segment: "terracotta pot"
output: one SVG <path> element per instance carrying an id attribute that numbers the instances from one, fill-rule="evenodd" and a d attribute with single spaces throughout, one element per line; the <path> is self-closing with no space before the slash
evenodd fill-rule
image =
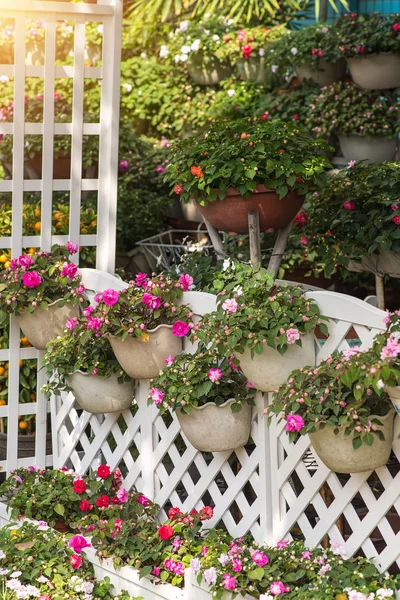
<path id="1" fill-rule="evenodd" d="M 354 160 L 356 161 L 365 160 L 370 164 L 384 162 L 393 160 L 395 156 L 397 144 L 397 139 L 383 136 L 378 136 L 368 137 L 355 134 L 350 136 L 338 135 L 341 149 L 345 158 L 347 161 Z"/>
<path id="2" fill-rule="evenodd" d="M 19 326 L 32 345 L 39 350 L 45 350 L 48 342 L 58 336 L 63 334 L 66 321 L 70 318 L 79 317 L 79 305 L 73 306 L 71 302 L 67 302 L 63 307 L 58 306 L 61 300 L 57 300 L 48 306 L 47 311 L 39 306 L 31 313 L 25 312 L 15 317 Z"/>
<path id="3" fill-rule="evenodd" d="M 396 88 L 400 86 L 400 53 L 395 53 L 389 52 L 385 53 L 372 54 L 349 58 L 347 60 L 352 78 L 356 84 L 365 89 L 372 89 L 379 90 Z"/>
<path id="4" fill-rule="evenodd" d="M 289 345 L 287 351 L 282 356 L 277 350 L 265 345 L 261 355 L 255 353 L 252 360 L 250 349 L 246 349 L 243 354 L 235 353 L 236 358 L 240 361 L 240 366 L 247 379 L 259 390 L 263 392 L 269 392 L 277 390 L 288 378 L 292 371 L 309 365 L 314 367 L 315 363 L 315 353 L 314 332 L 311 332 L 301 337 L 302 347 L 295 344 Z"/>
<path id="5" fill-rule="evenodd" d="M 35 458 L 35 445 L 36 435 L 32 434 L 22 435 L 24 434 L 18 434 L 18 458 Z M 0 433 L 0 460 L 6 460 L 7 456 L 7 433 Z M 50 432 L 46 436 L 46 455 L 52 455 L 52 436 Z"/>
<path id="6" fill-rule="evenodd" d="M 108 378 L 80 371 L 76 371 L 67 378 L 68 384 L 72 389 L 73 394 L 82 409 L 93 414 L 103 414 L 115 412 L 120 412 L 131 407 L 133 401 L 134 385 L 134 380 L 121 383 L 118 382 L 118 374 L 113 374 Z"/>
<path id="7" fill-rule="evenodd" d="M 128 375 L 134 379 L 148 379 L 156 377 L 165 365 L 164 361 L 170 354 L 174 357 L 182 351 L 182 339 L 172 334 L 172 326 L 168 325 L 159 325 L 156 329 L 147 331 L 149 337 L 149 341 L 144 341 L 132 335 L 122 340 L 106 333 L 118 361 L 121 366 Z"/>
<path id="8" fill-rule="evenodd" d="M 53 167 L 53 179 L 70 179 L 71 175 L 71 156 L 59 154 L 56 160 L 54 158 Z M 25 162 L 32 167 L 38 178 L 42 178 L 42 154 L 38 152 L 34 157 Z M 98 165 L 93 165 L 85 171 L 82 167 L 82 177 L 96 178 L 98 170 Z M 89 171 L 90 175 L 85 172 Z"/>
<path id="9" fill-rule="evenodd" d="M 334 63 L 323 60 L 320 61 L 318 69 L 313 69 L 311 61 L 307 62 L 300 66 L 296 66 L 296 74 L 301 82 L 306 79 L 309 79 L 318 85 L 323 86 L 331 85 L 333 83 L 341 80 L 344 76 L 346 72 L 346 63 L 344 59 L 341 59 Z"/>
<path id="10" fill-rule="evenodd" d="M 387 386 L 386 385 L 385 390 L 389 396 L 398 415 L 400 415 L 400 386 Z M 400 416 L 398 416 L 397 419 L 400 420 Z"/>
<path id="11" fill-rule="evenodd" d="M 200 212 L 216 228 L 221 231 L 243 234 L 248 233 L 248 212 L 256 210 L 260 216 L 260 230 L 263 232 L 271 228 L 278 229 L 284 227 L 293 219 L 300 209 L 304 201 L 304 196 L 300 196 L 295 192 L 290 192 L 281 200 L 275 191 L 267 188 L 261 184 L 257 184 L 256 190 L 248 199 L 244 199 L 238 190 L 229 187 L 225 199 L 209 203 L 205 206 L 199 205 Z"/>
<path id="12" fill-rule="evenodd" d="M 177 417 L 183 432 L 189 441 L 197 450 L 205 452 L 216 452 L 220 451 L 233 450 L 246 444 L 250 436 L 251 422 L 251 406 L 247 404 L 243 406 L 241 411 L 233 413 L 230 406 L 235 402 L 235 399 L 230 399 L 218 407 L 213 401 L 200 407 L 192 407 L 192 411 L 190 415 L 178 410 Z"/>
<path id="13" fill-rule="evenodd" d="M 70 533 L 73 531 L 72 530 L 68 524 L 64 521 L 62 520 L 58 520 L 52 528 L 60 533 Z"/>
<path id="14" fill-rule="evenodd" d="M 233 69 L 228 61 L 222 62 L 214 58 L 208 65 L 203 65 L 201 55 L 197 56 L 193 56 L 187 63 L 188 68 L 188 72 L 193 81 L 199 85 L 205 86 L 216 85 L 221 81 L 231 76 Z"/>
<path id="15" fill-rule="evenodd" d="M 265 57 L 257 56 L 259 57 L 252 57 L 248 59 L 238 59 L 235 64 L 236 70 L 241 79 L 245 81 L 254 81 L 260 83 L 266 83 L 268 78 L 268 72 L 266 66 Z"/>
<path id="16" fill-rule="evenodd" d="M 338 473 L 356 473 L 374 470 L 386 464 L 389 458 L 391 452 L 393 437 L 393 419 L 396 412 L 391 409 L 388 414 L 383 417 L 371 415 L 371 419 L 377 418 L 382 422 L 382 426 L 378 426 L 385 436 L 385 440 L 381 441 L 375 435 L 372 446 L 363 445 L 355 451 L 352 443 L 353 435 L 345 436 L 345 427 L 339 428 L 339 433 L 335 436 L 334 427 L 326 426 L 325 428 L 309 434 L 310 439 L 314 450 L 324 464 L 331 470 Z"/>

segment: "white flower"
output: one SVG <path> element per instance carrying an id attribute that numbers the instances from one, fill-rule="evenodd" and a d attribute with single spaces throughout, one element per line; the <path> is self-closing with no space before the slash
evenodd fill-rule
<path id="1" fill-rule="evenodd" d="M 196 576 L 199 573 L 201 564 L 199 559 L 197 558 L 192 558 L 190 561 L 190 567 L 193 571 Z"/>
<path id="2" fill-rule="evenodd" d="M 224 566 L 230 561 L 230 557 L 229 556 L 225 554 L 221 554 L 218 560 L 222 566 Z"/>
<path id="3" fill-rule="evenodd" d="M 208 13 L 205 13 L 204 17 L 205 19 L 209 19 L 211 17 L 211 13 L 207 12 Z"/>
<path id="4" fill-rule="evenodd" d="M 0 82 L 3 83 L 7 83 L 9 81 L 9 77 L 5 75 L 2 75 L 0 78 Z"/>
<path id="5" fill-rule="evenodd" d="M 298 49 L 294 47 L 290 49 L 292 50 L 291 51 L 292 55 L 296 55 L 298 53 Z"/>
<path id="6" fill-rule="evenodd" d="M 271 68 L 272 72 L 275 73 L 276 73 L 277 69 L 278 71 L 278 66 L 276 65 L 272 65 Z"/>
<path id="7" fill-rule="evenodd" d="M 169 52 L 169 51 L 166 45 L 162 45 L 160 48 L 159 55 L 161 58 L 164 58 L 168 56 Z"/>
<path id="8" fill-rule="evenodd" d="M 264 56 L 265 52 L 264 48 L 260 48 L 259 51 L 259 56 L 262 56 L 260 57 Z"/>
<path id="9" fill-rule="evenodd" d="M 147 54 L 144 52 L 142 52 L 140 56 L 141 56 L 142 59 L 146 59 L 147 58 Z"/>
<path id="10" fill-rule="evenodd" d="M 185 55 L 190 53 L 191 49 L 191 47 L 187 45 L 183 45 L 181 48 L 181 54 L 183 54 Z"/>
<path id="11" fill-rule="evenodd" d="M 104 28 L 103 24 L 100 24 L 97 28 L 98 33 L 101 35 L 103 34 Z"/>
<path id="12" fill-rule="evenodd" d="M 181 62 L 184 62 L 188 60 L 188 55 L 186 54 L 182 54 L 180 57 Z"/>
<path id="13" fill-rule="evenodd" d="M 204 579 L 207 583 L 212 585 L 216 583 L 217 577 L 217 571 L 214 567 L 210 567 L 210 568 L 204 571 Z"/>
<path id="14" fill-rule="evenodd" d="M 233 19 L 229 19 L 227 22 L 228 27 L 229 26 L 233 24 L 234 22 L 234 20 Z"/>
<path id="15" fill-rule="evenodd" d="M 196 39 L 191 45 L 191 49 L 193 52 L 197 52 L 199 49 L 201 44 L 201 40 L 200 39 Z"/>
<path id="16" fill-rule="evenodd" d="M 14 571 L 14 572 L 10 574 L 10 578 L 17 578 L 23 573 L 20 571 Z"/>
<path id="17" fill-rule="evenodd" d="M 94 584 L 91 582 L 87 582 L 87 581 L 82 584 L 82 591 L 86 593 L 84 594 L 90 594 L 92 593 L 94 588 Z"/>
<path id="18" fill-rule="evenodd" d="M 243 288 L 241 286 L 237 286 L 232 290 L 239 296 L 243 295 Z"/>
<path id="19" fill-rule="evenodd" d="M 28 595 L 28 596 L 39 597 L 40 595 L 40 590 L 35 586 L 31 585 L 27 585 L 25 589 Z"/>
<path id="20" fill-rule="evenodd" d="M 177 63 L 180 61 L 180 56 L 181 55 L 177 54 L 174 59 L 176 64 Z"/>
<path id="21" fill-rule="evenodd" d="M 323 27 L 322 30 L 323 33 L 327 33 L 328 32 L 328 28 L 327 27 Z"/>
<path id="22" fill-rule="evenodd" d="M 132 85 L 128 83 L 124 83 L 123 86 L 124 90 L 128 93 L 130 93 L 132 90 Z"/>
<path id="23" fill-rule="evenodd" d="M 232 264 L 230 258 L 226 258 L 223 262 L 222 269 L 223 272 L 229 270 L 227 269 L 232 268 L 232 270 L 235 270 L 235 267 L 233 261 Z"/>
<path id="24" fill-rule="evenodd" d="M 143 92 L 140 88 L 140 90 L 138 90 L 138 94 L 140 97 L 143 93 Z"/>
<path id="25" fill-rule="evenodd" d="M 339 541 L 335 540 L 331 540 L 330 545 L 331 545 L 331 549 L 333 554 L 338 555 L 345 559 L 347 558 L 347 554 L 345 548 Z"/>
<path id="26" fill-rule="evenodd" d="M 260 600 L 274 600 L 274 596 L 273 596 L 269 594 L 262 594 L 259 599 Z"/>
<path id="27" fill-rule="evenodd" d="M 393 591 L 388 589 L 380 588 L 380 589 L 376 591 L 376 596 L 379 600 L 383 600 L 385 598 L 391 597 L 395 594 L 394 593 Z"/>
<path id="28" fill-rule="evenodd" d="M 329 572 L 333 568 L 328 564 L 326 564 L 321 567 L 322 568 L 318 571 L 318 575 L 322 576 Z"/>
<path id="29" fill-rule="evenodd" d="M 208 36 L 210 34 L 210 30 L 204 29 L 204 33 Z"/>
<path id="30" fill-rule="evenodd" d="M 230 88 L 227 92 L 227 93 L 229 97 L 233 97 L 235 93 L 235 90 L 231 89 Z"/>
<path id="31" fill-rule="evenodd" d="M 45 583 L 50 580 L 46 577 L 42 575 L 36 579 L 37 582 L 41 583 Z"/>
<path id="32" fill-rule="evenodd" d="M 215 33 L 212 37 L 213 41 L 218 41 L 220 39 L 218 35 L 216 34 Z"/>
<path id="33" fill-rule="evenodd" d="M 377 381 L 376 387 L 379 389 L 383 389 L 385 385 L 383 381 L 381 379 Z"/>
<path id="34" fill-rule="evenodd" d="M 6 557 L 6 555 L 1 549 L 0 551 L 0 559 L 2 559 Z"/>
<path id="35" fill-rule="evenodd" d="M 183 32 L 185 32 L 188 28 L 189 21 L 181 21 L 179 25 L 179 30 Z"/>

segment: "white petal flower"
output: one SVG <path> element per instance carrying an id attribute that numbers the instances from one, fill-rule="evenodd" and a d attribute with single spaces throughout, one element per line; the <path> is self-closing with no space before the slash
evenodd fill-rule
<path id="1" fill-rule="evenodd" d="M 186 54 L 182 54 L 180 57 L 181 62 L 186 62 L 188 59 L 188 55 Z"/>
<path id="2" fill-rule="evenodd" d="M 264 48 L 260 48 L 259 51 L 259 56 L 262 56 L 260 57 L 264 56 L 265 52 Z"/>
<path id="3" fill-rule="evenodd" d="M 384 382 L 380 379 L 380 381 L 379 379 L 376 385 L 378 389 L 383 389 L 385 386 Z"/>
<path id="4" fill-rule="evenodd" d="M 181 48 L 181 54 L 185 54 L 185 55 L 190 53 L 191 49 L 191 47 L 187 45 L 183 45 Z"/>
<path id="5" fill-rule="evenodd" d="M 193 52 L 197 52 L 199 49 L 201 44 L 201 40 L 200 39 L 196 39 L 191 45 L 191 49 Z"/>
<path id="6" fill-rule="evenodd" d="M 290 49 L 292 50 L 291 51 L 292 55 L 296 55 L 298 53 L 298 49 L 294 47 Z"/>
<path id="7" fill-rule="evenodd" d="M 278 68 L 278 66 L 276 65 L 272 65 L 271 68 L 272 72 L 275 73 L 277 72 Z"/>
<path id="8" fill-rule="evenodd" d="M 124 83 L 123 86 L 124 90 L 128 93 L 130 93 L 132 90 L 132 85 L 128 83 Z"/>
<path id="9" fill-rule="evenodd" d="M 176 63 L 180 62 L 180 55 L 178 54 L 174 56 L 176 57 L 174 58 L 175 62 Z"/>
<path id="10" fill-rule="evenodd" d="M 227 93 L 229 97 L 233 97 L 235 93 L 235 90 L 231 89 L 227 91 Z"/>
<path id="11" fill-rule="evenodd" d="M 147 58 L 147 54 L 144 52 L 142 52 L 140 56 L 141 56 L 142 59 L 146 59 Z"/>
<path id="12" fill-rule="evenodd" d="M 162 45 L 160 48 L 159 55 L 161 58 L 164 58 L 168 56 L 169 52 L 169 51 L 166 45 Z"/>
<path id="13" fill-rule="evenodd" d="M 218 41 L 220 39 L 218 35 L 216 34 L 215 33 L 212 37 L 213 41 Z"/>
<path id="14" fill-rule="evenodd" d="M 181 21 L 179 25 L 179 29 L 180 31 L 185 32 L 187 30 L 189 22 L 187 21 Z"/>

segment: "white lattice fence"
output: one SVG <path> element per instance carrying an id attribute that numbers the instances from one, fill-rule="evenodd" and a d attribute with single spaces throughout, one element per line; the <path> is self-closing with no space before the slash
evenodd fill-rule
<path id="1" fill-rule="evenodd" d="M 0 64 L 0 75 L 12 82 L 14 90 L 14 110 L 13 122 L 0 122 L 0 134 L 12 135 L 12 165 L 9 165 L 10 179 L 0 180 L 0 192 L 12 197 L 12 236 L 0 237 L 0 249 L 11 249 L 12 258 L 31 247 L 47 250 L 55 243 L 63 244 L 69 239 L 85 247 L 96 247 L 96 263 L 101 270 L 114 272 L 118 139 L 120 44 L 121 38 L 122 0 L 107 0 L 94 5 L 32 0 L 0 0 L 0 18 L 7 20 L 12 36 L 14 55 L 13 64 Z M 11 317 L 9 333 L 9 349 L 0 348 L 0 365 L 9 363 L 8 405 L 0 407 L 0 427 L 7 419 L 7 458 L 0 461 L 0 467 L 6 470 L 35 463 L 42 466 L 51 464 L 51 454 L 46 456 L 46 441 L 48 404 L 39 391 L 45 381 L 43 372 L 37 372 L 37 402 L 19 404 L 20 360 L 36 359 L 38 368 L 43 354 L 32 348 L 20 348 L 20 330 Z M 24 149 L 27 135 L 42 136 L 42 179 L 25 179 Z M 67 179 L 53 179 L 53 151 L 55 135 L 71 136 L 71 167 Z M 43 86 L 43 117 L 41 122 L 27 122 L 25 116 L 25 95 L 28 79 L 41 81 Z M 54 123 L 54 96 L 59 80 L 70 80 L 72 87 L 72 113 L 71 122 Z M 55 191 L 69 193 L 69 235 L 52 235 L 52 211 Z M 30 457 L 18 459 L 19 438 L 18 417 L 22 415 L 35 415 L 36 429 L 35 447 Z M 24 195 L 31 191 L 40 196 L 40 235 L 26 235 L 23 228 Z M 97 194 L 97 233 L 92 235 L 80 234 L 80 221 L 82 193 L 93 192 Z M 82 149 L 84 136 L 98 136 L 99 145 L 98 164 L 98 177 L 82 179 Z M 44 21 L 45 46 L 43 58 L 33 65 L 26 47 L 27 26 L 36 20 Z M 87 79 L 96 80 L 101 88 L 98 122 L 85 123 L 83 116 L 85 83 Z M 97 67 L 85 66 L 87 51 L 86 31 L 90 23 L 103 26 L 102 57 Z M 60 41 L 58 27 L 61 22 L 66 22 L 73 36 L 73 45 L 68 64 L 56 64 L 56 49 Z M 5 382 L 0 376 L 0 385 Z"/>

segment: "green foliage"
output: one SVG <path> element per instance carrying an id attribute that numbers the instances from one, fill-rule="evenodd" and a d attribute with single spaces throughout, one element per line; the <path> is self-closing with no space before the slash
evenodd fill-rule
<path id="1" fill-rule="evenodd" d="M 386 52 L 400 52 L 400 13 L 382 16 L 377 13 L 361 14 L 354 13 L 344 15 L 338 19 L 336 25 L 340 41 L 340 49 L 344 56 L 348 57 L 361 56 L 367 54 Z"/>

